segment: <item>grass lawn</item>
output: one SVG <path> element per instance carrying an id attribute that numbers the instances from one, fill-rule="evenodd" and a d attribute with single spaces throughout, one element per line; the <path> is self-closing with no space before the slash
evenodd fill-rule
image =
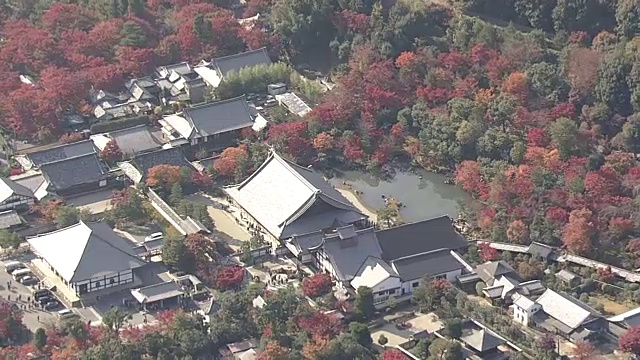
<path id="1" fill-rule="evenodd" d="M 603 305 L 606 313 L 616 315 L 623 313 L 637 307 L 637 304 L 628 302 L 622 303 L 614 301 L 602 295 L 592 296 L 589 299 L 593 302 Z"/>

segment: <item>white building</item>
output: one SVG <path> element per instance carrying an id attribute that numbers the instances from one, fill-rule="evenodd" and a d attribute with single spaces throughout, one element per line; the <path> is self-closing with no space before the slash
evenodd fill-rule
<path id="1" fill-rule="evenodd" d="M 0 178 L 0 211 L 9 210 L 25 210 L 35 203 L 35 196 L 31 190 L 7 178 Z"/>
<path id="2" fill-rule="evenodd" d="M 513 297 L 513 303 L 512 307 L 513 311 L 513 317 L 515 321 L 522 324 L 526 326 L 530 326 L 532 316 L 541 309 L 541 306 L 525 296 L 517 293 Z"/>
<path id="3" fill-rule="evenodd" d="M 49 267 L 69 289 L 80 297 L 87 294 L 111 288 L 121 290 L 123 286 L 134 283 L 134 275 L 133 270 L 144 265 L 146 263 L 135 255 L 131 245 L 117 234 L 105 223 L 88 223 L 81 222 L 63 229 L 29 238 L 27 240 L 33 251 L 46 262 Z"/>
<path id="4" fill-rule="evenodd" d="M 349 286 L 356 291 L 361 285 L 372 289 L 375 304 L 381 304 L 391 297 L 402 297 L 409 296 L 421 285 L 424 278 L 443 279 L 452 282 L 466 270 L 472 269 L 454 250 L 464 247 L 468 243 L 454 230 L 449 217 L 438 218 L 378 231 L 373 228 L 358 230 L 352 225 L 340 227 L 333 233 L 321 236 L 318 244 L 309 247 L 311 237 L 304 238 L 304 245 L 298 242 L 299 238 L 294 238 L 287 247 L 301 248 L 309 245 L 308 251 L 313 257 L 312 264 L 321 271 L 330 274 L 343 288 Z"/>

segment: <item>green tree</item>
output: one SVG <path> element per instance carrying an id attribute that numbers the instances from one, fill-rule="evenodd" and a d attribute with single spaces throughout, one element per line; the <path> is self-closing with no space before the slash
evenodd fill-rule
<path id="1" fill-rule="evenodd" d="M 361 319 L 368 320 L 372 318 L 375 312 L 372 289 L 362 286 L 357 289 L 357 293 L 355 301 L 354 310 L 357 316 Z"/>
<path id="2" fill-rule="evenodd" d="M 276 293 L 270 296 L 265 306 L 258 310 L 258 325 L 263 329 L 270 326 L 272 333 L 276 336 L 286 334 L 287 323 L 293 316 L 297 307 L 300 302 L 300 298 L 292 287 L 288 287 L 283 289 L 279 289 Z"/>
<path id="3" fill-rule="evenodd" d="M 17 233 L 8 231 L 3 229 L 4 230 L 0 230 L 0 248 L 1 246 L 4 250 L 5 249 L 11 248 L 18 249 L 21 242 L 21 238 Z"/>
<path id="4" fill-rule="evenodd" d="M 531 66 L 526 72 L 526 77 L 531 89 L 535 94 L 548 100 L 553 103 L 561 102 L 565 100 L 568 94 L 569 87 L 564 78 L 561 74 L 558 66 L 556 65 L 545 62 L 541 62 Z"/>
<path id="5" fill-rule="evenodd" d="M 396 215 L 397 215 L 395 210 L 389 207 L 385 206 L 378 209 L 376 211 L 377 218 L 379 222 L 385 223 L 387 227 L 391 227 L 391 222 Z"/>
<path id="6" fill-rule="evenodd" d="M 444 360 L 447 351 L 449 346 L 449 342 L 448 341 L 444 339 L 436 338 L 437 339 L 433 340 L 429 347 L 429 354 L 434 358 L 432 359 L 440 360 Z"/>
<path id="7" fill-rule="evenodd" d="M 550 0 L 515 0 L 514 3 L 515 9 L 518 14 L 527 20 L 530 26 L 549 32 L 553 31 L 552 14 L 554 8 L 556 4 L 556 1 Z"/>
<path id="8" fill-rule="evenodd" d="M 140 47 L 145 47 L 148 42 L 147 36 L 143 28 L 137 23 L 133 21 L 126 21 L 123 25 L 120 33 L 122 38 L 121 39 L 119 45 L 123 46 Z"/>
<path id="9" fill-rule="evenodd" d="M 102 321 L 105 326 L 111 330 L 116 332 L 120 329 L 126 324 L 127 320 L 131 320 L 132 316 L 123 311 L 118 307 L 113 307 L 102 317 Z"/>
<path id="10" fill-rule="evenodd" d="M 144 14 L 144 4 L 143 0 L 129 0 L 129 7 L 128 9 L 129 13 L 137 17 L 142 17 L 140 16 Z"/>
<path id="11" fill-rule="evenodd" d="M 333 15 L 333 7 L 330 1 L 326 0 L 283 0 L 275 3 L 271 8 L 271 13 L 269 17 L 269 22 L 272 28 L 282 39 L 286 39 L 290 48 L 296 52 L 303 52 L 315 48 L 318 50 L 327 48 L 329 42 L 333 37 L 331 20 Z"/>
<path id="12" fill-rule="evenodd" d="M 616 21 L 617 23 L 616 30 L 619 36 L 622 37 L 632 38 L 640 33 L 640 0 L 618 0 L 616 12 Z"/>
<path id="13" fill-rule="evenodd" d="M 615 144 L 630 152 L 637 154 L 640 152 L 640 113 L 636 113 L 628 117 L 622 128 L 622 131 L 612 140 Z"/>
<path id="14" fill-rule="evenodd" d="M 464 353 L 463 355 L 462 347 L 460 343 L 456 341 L 452 341 L 448 343 L 447 349 L 444 358 L 444 360 L 459 360 L 464 359 Z"/>
<path id="15" fill-rule="evenodd" d="M 579 134 L 578 128 L 575 122 L 567 118 L 562 117 L 558 119 L 550 125 L 549 130 L 553 146 L 557 149 L 561 158 L 565 160 L 569 158 L 577 149 L 579 144 L 578 136 Z"/>
<path id="16" fill-rule="evenodd" d="M 38 328 L 35 333 L 34 336 L 34 346 L 39 350 L 41 350 L 46 346 L 47 342 L 47 337 L 44 328 Z"/>
<path id="17" fill-rule="evenodd" d="M 182 201 L 184 196 L 182 187 L 180 183 L 176 183 L 172 185 L 169 198 L 169 203 L 173 205 L 173 206 L 177 206 Z"/>
<path id="18" fill-rule="evenodd" d="M 640 112 L 640 56 L 634 63 L 627 78 L 627 84 L 629 88 L 630 92 L 630 101 L 634 111 L 636 112 Z"/>
<path id="19" fill-rule="evenodd" d="M 368 326 L 365 324 L 357 322 L 353 322 L 349 324 L 349 333 L 356 339 L 358 343 L 367 348 L 371 346 L 372 342 L 371 335 Z"/>
<path id="20" fill-rule="evenodd" d="M 381 334 L 378 339 L 378 343 L 383 346 L 387 344 L 388 342 L 388 338 L 383 334 Z"/>
<path id="21" fill-rule="evenodd" d="M 55 217 L 55 221 L 58 228 L 62 228 L 70 226 L 75 224 L 81 221 L 86 222 L 90 221 L 92 216 L 91 212 L 87 209 L 79 209 L 75 207 L 71 206 L 61 206 L 56 212 Z"/>
<path id="22" fill-rule="evenodd" d="M 185 246 L 183 237 L 172 236 L 168 236 L 162 249 L 162 259 L 165 264 L 172 268 L 187 271 L 194 270 L 194 260 L 189 255 Z"/>
<path id="23" fill-rule="evenodd" d="M 627 115 L 631 112 L 630 101 L 630 92 L 626 77 L 630 74 L 631 66 L 621 51 L 615 51 L 608 54 L 602 59 L 598 73 L 598 80 L 595 90 L 596 99 L 600 102 L 606 104 L 617 112 L 622 115 Z"/>
<path id="24" fill-rule="evenodd" d="M 558 0 L 556 6 L 553 11 L 554 29 L 558 32 L 570 33 L 576 31 L 587 31 L 593 36 L 603 29 L 611 29 L 615 24 L 615 11 L 614 6 L 615 2 L 611 2 L 590 0 Z"/>
<path id="25" fill-rule="evenodd" d="M 447 336 L 453 339 L 458 339 L 462 336 L 463 324 L 461 320 L 459 319 L 449 319 L 445 321 L 445 332 Z"/>
<path id="26" fill-rule="evenodd" d="M 199 39 L 203 41 L 211 40 L 213 35 L 212 24 L 209 19 L 205 18 L 203 14 L 198 14 L 194 19 L 194 31 Z"/>

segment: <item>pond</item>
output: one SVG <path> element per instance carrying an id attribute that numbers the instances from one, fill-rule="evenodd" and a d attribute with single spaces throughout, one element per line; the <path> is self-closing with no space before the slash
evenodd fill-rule
<path id="1" fill-rule="evenodd" d="M 468 205 L 472 203 L 472 197 L 457 186 L 445 184 L 446 176 L 420 170 L 412 172 L 398 172 L 391 179 L 382 179 L 371 174 L 358 171 L 348 171 L 340 173 L 329 181 L 337 187 L 345 182 L 354 189 L 363 192 L 358 196 L 364 205 L 373 211 L 385 206 L 383 195 L 397 199 L 405 205 L 400 212 L 405 222 L 413 222 L 432 218 L 448 214 L 452 219 L 457 217 L 463 204 Z"/>

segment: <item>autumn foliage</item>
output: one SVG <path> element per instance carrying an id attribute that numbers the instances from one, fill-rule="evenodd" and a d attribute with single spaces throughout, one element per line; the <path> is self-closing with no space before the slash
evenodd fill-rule
<path id="1" fill-rule="evenodd" d="M 622 351 L 634 354 L 640 354 L 640 327 L 632 327 L 620 337 L 619 342 L 619 347 Z"/>
<path id="2" fill-rule="evenodd" d="M 236 266 L 222 266 L 216 270 L 214 277 L 214 285 L 216 289 L 222 290 L 226 290 L 236 288 L 242 283 L 244 279 L 245 271 L 242 267 Z"/>
<path id="3" fill-rule="evenodd" d="M 329 275 L 322 273 L 308 277 L 303 280 L 302 287 L 304 295 L 309 297 L 314 298 L 324 295 L 330 292 L 333 286 L 331 278 Z"/>
<path id="4" fill-rule="evenodd" d="M 228 147 L 220 154 L 219 158 L 215 160 L 213 167 L 220 175 L 228 177 L 233 177 L 237 168 L 242 161 L 246 160 L 248 153 L 245 145 L 241 145 L 237 147 Z"/>
<path id="5" fill-rule="evenodd" d="M 168 188 L 177 183 L 181 181 L 181 170 L 179 166 L 169 165 L 165 164 L 161 164 L 153 167 L 148 170 L 147 175 L 146 184 L 149 186 L 158 186 Z"/>
<path id="6" fill-rule="evenodd" d="M 115 139 L 111 139 L 100 153 L 100 157 L 106 161 L 110 162 L 122 159 L 123 154 L 118 145 Z"/>

